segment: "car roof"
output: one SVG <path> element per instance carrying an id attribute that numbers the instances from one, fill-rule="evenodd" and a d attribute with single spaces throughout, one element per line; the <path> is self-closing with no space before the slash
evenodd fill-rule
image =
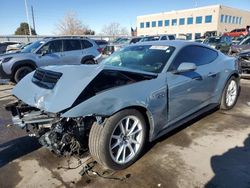
<path id="1" fill-rule="evenodd" d="M 194 42 L 183 40 L 164 40 L 160 41 L 152 41 L 142 42 L 144 43 L 140 42 L 132 45 L 150 45 L 165 46 L 171 46 L 180 48 L 188 45 L 206 46 L 207 47 L 206 45 L 200 44 L 196 42 Z"/>

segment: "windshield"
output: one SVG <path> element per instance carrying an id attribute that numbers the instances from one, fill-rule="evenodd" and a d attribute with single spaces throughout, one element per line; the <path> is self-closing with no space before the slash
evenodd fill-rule
<path id="1" fill-rule="evenodd" d="M 142 38 L 140 42 L 152 41 L 156 41 L 159 40 L 160 37 L 158 36 L 149 36 L 151 37 L 146 37 Z"/>
<path id="2" fill-rule="evenodd" d="M 128 43 L 130 39 L 126 38 L 122 38 L 120 39 L 113 43 L 125 44 L 123 43 Z"/>
<path id="3" fill-rule="evenodd" d="M 243 45 L 250 44 L 250 37 L 247 37 L 243 39 L 239 42 L 239 45 Z"/>
<path id="4" fill-rule="evenodd" d="M 164 67 L 171 56 L 175 49 L 174 47 L 170 46 L 163 46 L 145 45 L 141 45 L 139 46 L 129 46 L 118 51 L 113 54 L 102 62 L 102 64 L 114 66 L 118 67 L 122 67 L 144 71 L 155 73 L 160 73 Z"/>
<path id="5" fill-rule="evenodd" d="M 30 44 L 23 49 L 22 48 L 21 52 L 28 53 L 32 53 L 33 52 L 39 47 L 43 44 L 44 44 L 44 41 L 37 41 L 35 42 Z"/>
<path id="6" fill-rule="evenodd" d="M 220 42 L 220 38 L 209 38 L 204 41 L 205 44 L 214 43 L 219 43 Z"/>

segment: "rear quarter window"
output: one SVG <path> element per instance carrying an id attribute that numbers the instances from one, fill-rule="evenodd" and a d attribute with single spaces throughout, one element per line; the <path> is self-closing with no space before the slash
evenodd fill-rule
<path id="1" fill-rule="evenodd" d="M 83 48 L 89 48 L 93 47 L 93 44 L 90 42 L 86 40 L 82 40 L 82 44 Z"/>

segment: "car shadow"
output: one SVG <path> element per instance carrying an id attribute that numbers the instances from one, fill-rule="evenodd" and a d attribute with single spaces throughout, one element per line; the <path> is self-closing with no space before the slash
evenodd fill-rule
<path id="1" fill-rule="evenodd" d="M 225 188 L 249 188 L 250 186 L 250 135 L 248 135 L 244 142 L 244 146 L 240 147 L 236 146 L 236 147 L 228 150 L 228 151 L 221 155 L 216 155 L 211 158 L 211 166 L 213 171 L 215 175 L 214 176 L 205 186 L 205 188 L 218 188 L 216 187 Z"/>
<path id="2" fill-rule="evenodd" d="M 27 154 L 40 148 L 41 146 L 38 141 L 36 137 L 23 136 L 9 141 L 2 144 L 0 144 L 0 168 L 12 161 Z"/>

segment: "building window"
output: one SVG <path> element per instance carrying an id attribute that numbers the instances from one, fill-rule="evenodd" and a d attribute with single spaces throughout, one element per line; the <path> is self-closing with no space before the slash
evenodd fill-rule
<path id="1" fill-rule="evenodd" d="M 163 23 L 162 20 L 159 20 L 158 23 L 158 27 L 162 27 Z"/>
<path id="2" fill-rule="evenodd" d="M 169 20 L 165 20 L 165 27 L 169 26 Z"/>
<path id="3" fill-rule="evenodd" d="M 144 28 L 144 22 L 141 22 L 140 24 L 140 28 Z"/>
<path id="4" fill-rule="evenodd" d="M 188 17 L 187 19 L 187 23 L 188 25 L 193 24 L 193 17 Z"/>
<path id="5" fill-rule="evenodd" d="M 146 28 L 149 28 L 150 26 L 150 22 L 146 22 Z"/>
<path id="6" fill-rule="evenodd" d="M 207 15 L 209 16 L 205 16 L 205 23 L 211 23 L 212 21 L 212 15 Z"/>
<path id="7" fill-rule="evenodd" d="M 179 25 L 185 25 L 185 18 L 180 18 L 179 21 Z"/>
<path id="8" fill-rule="evenodd" d="M 242 17 L 240 17 L 239 19 L 239 23 L 241 26 L 242 22 Z"/>
<path id="9" fill-rule="evenodd" d="M 240 23 L 239 22 L 239 17 L 236 17 L 236 24 Z"/>
<path id="10" fill-rule="evenodd" d="M 202 16 L 197 16 L 196 19 L 196 24 L 201 24 L 202 22 Z"/>
<path id="11" fill-rule="evenodd" d="M 201 33 L 195 33 L 195 39 L 197 39 L 201 38 Z"/>
<path id="12" fill-rule="evenodd" d="M 228 15 L 225 15 L 225 23 L 229 22 L 228 21 Z"/>
<path id="13" fill-rule="evenodd" d="M 229 16 L 229 23 L 232 23 L 232 16 Z"/>
<path id="14" fill-rule="evenodd" d="M 220 18 L 220 22 L 223 23 L 224 21 L 224 15 L 222 14 Z"/>
<path id="15" fill-rule="evenodd" d="M 156 27 L 156 21 L 152 21 L 152 27 Z"/>
<path id="16" fill-rule="evenodd" d="M 172 26 L 176 26 L 177 24 L 177 19 L 172 19 Z"/>
<path id="17" fill-rule="evenodd" d="M 187 33 L 186 36 L 186 40 L 191 40 L 192 38 L 192 33 Z"/>
<path id="18" fill-rule="evenodd" d="M 232 21 L 233 24 L 235 24 L 235 16 L 233 16 Z"/>

